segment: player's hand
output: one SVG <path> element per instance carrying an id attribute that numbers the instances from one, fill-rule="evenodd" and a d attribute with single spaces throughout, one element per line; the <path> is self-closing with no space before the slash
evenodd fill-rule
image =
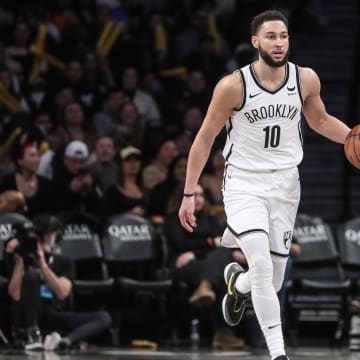
<path id="1" fill-rule="evenodd" d="M 180 221 L 181 225 L 189 232 L 193 232 L 193 230 L 196 226 L 196 218 L 194 215 L 194 210 L 195 206 L 194 201 L 194 196 L 192 197 L 184 197 L 181 204 L 178 214 Z"/>

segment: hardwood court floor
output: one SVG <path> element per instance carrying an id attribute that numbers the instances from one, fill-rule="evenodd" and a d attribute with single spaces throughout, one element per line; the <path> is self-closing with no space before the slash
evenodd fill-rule
<path id="1" fill-rule="evenodd" d="M 0 351 L 0 360 L 81 360 L 86 359 L 117 360 L 161 360 L 165 359 L 174 360 L 230 360 L 234 359 L 245 360 L 269 360 L 269 356 L 265 353 L 256 355 L 246 351 L 210 351 L 205 349 L 196 351 L 192 351 L 184 349 L 177 351 L 172 349 L 155 351 L 144 351 L 114 348 L 72 352 L 65 354 L 60 354 L 49 352 L 18 352 L 6 350 Z M 346 349 L 334 351 L 328 348 L 297 348 L 289 351 L 290 360 L 360 360 L 360 352 L 350 352 Z"/>

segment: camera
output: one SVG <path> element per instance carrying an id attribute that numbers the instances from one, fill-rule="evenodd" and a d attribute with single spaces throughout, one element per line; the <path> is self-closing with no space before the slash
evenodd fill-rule
<path id="1" fill-rule="evenodd" d="M 37 245 L 40 238 L 38 233 L 33 223 L 31 222 L 26 222 L 14 225 L 13 230 L 12 238 L 17 238 L 19 241 L 19 245 L 15 248 L 15 252 L 25 258 L 30 254 L 36 254 L 37 250 Z"/>

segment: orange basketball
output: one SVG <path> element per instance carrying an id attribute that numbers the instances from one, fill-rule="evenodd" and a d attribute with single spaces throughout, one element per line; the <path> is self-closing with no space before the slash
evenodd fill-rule
<path id="1" fill-rule="evenodd" d="M 352 165 L 357 168 L 360 169 L 360 125 L 355 125 L 347 136 L 345 140 L 344 147 L 344 151 L 347 158 Z"/>

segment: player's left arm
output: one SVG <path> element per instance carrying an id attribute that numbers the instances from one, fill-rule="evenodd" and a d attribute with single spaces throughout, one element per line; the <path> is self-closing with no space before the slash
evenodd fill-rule
<path id="1" fill-rule="evenodd" d="M 300 75 L 302 91 L 304 102 L 302 109 L 304 115 L 309 125 L 313 130 L 335 142 L 344 143 L 347 134 L 349 133 L 350 129 L 346 124 L 337 118 L 327 113 L 325 106 L 320 95 L 321 86 L 319 78 L 313 70 L 309 68 L 300 68 Z"/>

